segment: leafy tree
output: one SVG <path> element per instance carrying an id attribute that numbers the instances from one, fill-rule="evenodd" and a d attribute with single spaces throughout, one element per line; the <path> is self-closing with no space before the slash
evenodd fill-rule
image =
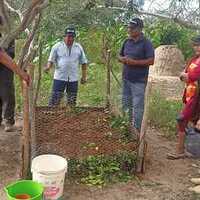
<path id="1" fill-rule="evenodd" d="M 179 25 L 178 25 L 175 23 L 169 23 L 168 21 L 164 20 L 158 20 L 155 24 L 155 22 L 152 24 L 147 24 L 145 27 L 145 32 L 148 38 L 149 37 L 151 39 L 154 45 L 154 47 L 158 47 L 160 45 L 177 45 L 182 51 L 186 59 L 192 55 L 191 41 L 190 43 L 191 37 L 192 37 L 197 34 L 196 32 Z"/>

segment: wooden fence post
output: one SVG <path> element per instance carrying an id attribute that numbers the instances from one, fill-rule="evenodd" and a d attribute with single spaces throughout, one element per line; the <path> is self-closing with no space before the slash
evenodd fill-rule
<path id="1" fill-rule="evenodd" d="M 27 85 L 23 83 L 22 89 L 23 95 L 23 122 L 22 139 L 22 170 L 21 175 L 23 179 L 26 179 L 28 177 L 30 164 L 30 128 L 29 111 L 29 94 Z"/>
<path id="2" fill-rule="evenodd" d="M 139 144 L 137 154 L 137 172 L 142 173 L 146 172 L 145 171 L 145 161 L 147 149 L 147 147 L 146 132 L 148 124 L 149 104 L 150 101 L 149 98 L 151 90 L 152 84 L 151 80 L 149 80 L 146 87 L 145 96 L 145 105 L 143 118 L 142 123 L 140 134 L 139 140 Z"/>
<path id="3" fill-rule="evenodd" d="M 33 127 L 32 126 L 33 123 L 31 123 L 34 119 L 35 106 L 34 103 L 34 74 L 35 66 L 30 64 L 29 73 L 31 80 L 29 87 L 24 83 L 22 83 L 23 101 L 23 121 L 22 140 L 22 178 L 24 179 L 29 178 L 30 173 L 31 155 L 31 140 Z"/>

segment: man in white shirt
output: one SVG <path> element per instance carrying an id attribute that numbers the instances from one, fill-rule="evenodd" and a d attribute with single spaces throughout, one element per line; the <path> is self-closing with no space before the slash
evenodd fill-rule
<path id="1" fill-rule="evenodd" d="M 76 34 L 75 28 L 69 26 L 65 31 L 64 41 L 58 42 L 52 47 L 47 66 L 45 67 L 45 71 L 48 71 L 55 63 L 55 68 L 53 84 L 52 93 L 51 97 L 49 101 L 49 106 L 55 106 L 59 104 L 62 97 L 65 91 L 67 94 L 67 103 L 70 105 L 75 105 L 77 96 L 78 89 L 79 71 L 79 65 L 82 65 L 82 75 L 81 82 L 82 84 L 86 83 L 87 77 L 87 59 L 84 51 L 81 45 L 74 41 Z"/>

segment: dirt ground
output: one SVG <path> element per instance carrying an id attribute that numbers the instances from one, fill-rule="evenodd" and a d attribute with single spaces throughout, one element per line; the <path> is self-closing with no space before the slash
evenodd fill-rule
<path id="1" fill-rule="evenodd" d="M 65 188 L 64 200 L 194 200 L 199 198 L 187 190 L 193 185 L 189 181 L 191 177 L 200 177 L 199 171 L 200 167 L 200 161 L 191 159 L 171 161 L 166 159 L 166 153 L 174 148 L 175 143 L 161 136 L 160 133 L 153 129 L 148 129 L 148 155 L 146 169 L 146 174 L 141 176 L 137 179 L 128 183 L 121 183 L 106 187 L 102 189 L 92 187 L 72 185 L 66 183 Z M 20 132 L 9 133 L 5 133 L 1 126 L 0 131 L 0 192 L 1 200 L 6 200 L 5 194 L 3 190 L 3 187 L 19 178 L 21 161 L 20 158 Z"/>

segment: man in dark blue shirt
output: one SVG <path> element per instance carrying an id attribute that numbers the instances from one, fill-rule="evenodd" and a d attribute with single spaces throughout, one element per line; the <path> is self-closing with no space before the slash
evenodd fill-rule
<path id="1" fill-rule="evenodd" d="M 119 60 L 123 65 L 123 75 L 122 73 L 123 85 L 122 97 L 123 109 L 124 111 L 129 113 L 130 120 L 132 123 L 131 127 L 140 131 L 143 117 L 144 107 L 144 97 L 146 85 L 148 80 L 149 68 L 150 65 L 153 65 L 154 61 L 154 49 L 152 44 L 149 40 L 145 38 L 142 31 L 143 27 L 143 21 L 138 18 L 133 18 L 128 25 L 128 33 L 129 37 L 125 40 L 122 46 L 120 53 Z"/>

